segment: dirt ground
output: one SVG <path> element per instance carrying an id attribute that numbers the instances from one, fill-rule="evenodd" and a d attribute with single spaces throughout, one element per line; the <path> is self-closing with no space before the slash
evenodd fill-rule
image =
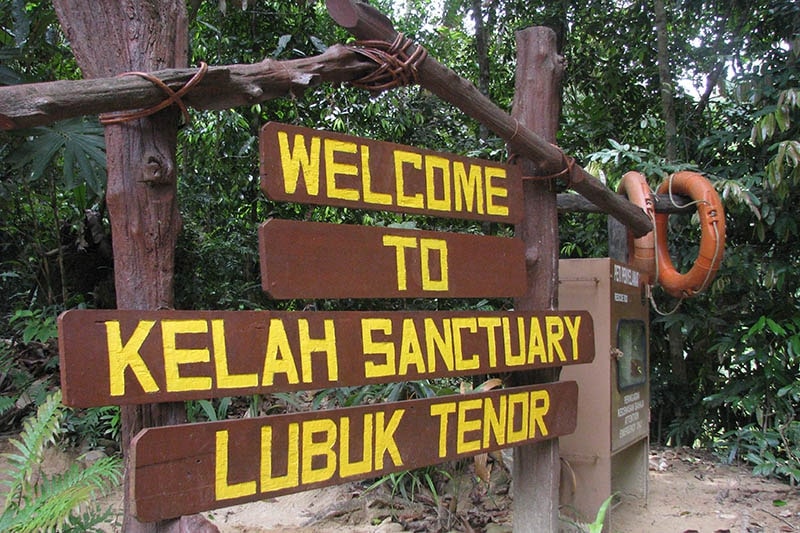
<path id="1" fill-rule="evenodd" d="M 624 500 L 611 511 L 609 531 L 613 533 L 764 533 L 800 531 L 800 490 L 776 481 L 753 477 L 747 468 L 719 464 L 710 454 L 689 450 L 654 450 L 651 455 L 647 502 Z M 346 485 L 277 498 L 272 500 L 223 509 L 208 515 L 223 533 L 326 533 L 330 532 L 377 533 L 412 531 L 483 531 L 489 533 L 510 532 L 513 506 L 508 497 L 508 477 L 493 476 L 491 484 L 466 482 L 457 492 L 451 482 L 439 506 L 424 496 L 415 504 L 404 503 L 383 490 L 365 492 L 360 485 Z M 576 531 L 566 523 L 564 531 Z"/>
<path id="2" fill-rule="evenodd" d="M 483 482 L 475 474 L 475 464 L 469 463 L 441 489 L 438 505 L 429 491 L 419 490 L 413 503 L 399 497 L 393 497 L 387 483 L 370 491 L 365 484 L 347 484 L 206 512 L 206 516 L 224 533 L 347 533 L 444 532 L 455 531 L 497 533 L 510 532 L 513 509 L 509 494 L 510 481 L 507 471 L 500 463 L 494 463 L 490 483 Z M 609 531 L 613 533 L 764 533 L 800 531 L 800 489 L 776 481 L 753 477 L 747 468 L 719 464 L 711 454 L 685 449 L 653 450 L 651 454 L 647 502 L 623 500 L 611 512 Z M 43 470 L 50 473 L 66 468 L 76 455 L 49 450 Z M 121 490 L 102 500 L 103 504 L 121 508 Z M 10 451 L 9 443 L 4 438 L 0 442 L 0 452 Z M 108 524 L 107 531 L 119 531 L 119 524 Z M 564 531 L 581 531 L 564 523 Z"/>

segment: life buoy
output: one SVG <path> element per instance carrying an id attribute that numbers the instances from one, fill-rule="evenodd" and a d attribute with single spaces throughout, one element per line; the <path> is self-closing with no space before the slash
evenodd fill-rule
<path id="1" fill-rule="evenodd" d="M 671 176 L 658 187 L 657 194 L 679 194 L 689 196 L 696 204 L 701 226 L 701 238 L 698 256 L 692 268 L 685 274 L 679 273 L 675 268 L 670 257 L 667 241 L 667 232 L 668 214 L 656 213 L 656 231 L 658 280 L 665 291 L 677 298 L 692 296 L 706 289 L 716 274 L 722 261 L 725 242 L 725 217 L 722 203 L 712 184 L 699 173 L 687 171 L 680 171 Z"/>
<path id="2" fill-rule="evenodd" d="M 654 283 L 657 276 L 657 270 L 655 244 L 655 239 L 653 231 L 639 238 L 635 238 L 629 229 L 628 234 L 628 262 L 649 277 L 648 283 Z M 645 177 L 640 173 L 632 171 L 624 175 L 618 187 L 618 192 L 624 194 L 631 202 L 645 211 L 650 219 L 653 219 L 655 212 L 654 203 L 651 190 Z"/>

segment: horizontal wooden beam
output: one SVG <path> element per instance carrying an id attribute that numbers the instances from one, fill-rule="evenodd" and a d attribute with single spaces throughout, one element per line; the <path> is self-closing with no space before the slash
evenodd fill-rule
<path id="1" fill-rule="evenodd" d="M 694 207 L 690 198 L 684 196 L 672 195 L 672 200 L 668 194 L 654 194 L 655 204 L 655 210 L 657 213 L 678 214 L 693 213 Z M 557 195 L 557 206 L 559 213 L 575 212 L 602 213 L 604 211 L 594 204 L 585 198 L 577 194 L 562 193 Z"/>
<path id="2" fill-rule="evenodd" d="M 224 109 L 256 103 L 285 96 L 299 96 L 307 89 L 325 82 L 339 83 L 357 79 L 374 70 L 376 64 L 346 46 L 333 45 L 321 55 L 292 60 L 282 61 L 267 59 L 255 64 L 240 64 L 210 67 L 201 80 L 183 98 L 185 105 L 199 109 Z M 78 116 L 94 115 L 155 106 L 167 98 L 165 92 L 150 81 L 138 75 L 125 75 L 115 77 L 15 85 L 0 87 L 0 129 L 5 130 L 35 127 Z M 185 69 L 169 69 L 149 73 L 177 92 L 198 72 L 197 68 Z"/>

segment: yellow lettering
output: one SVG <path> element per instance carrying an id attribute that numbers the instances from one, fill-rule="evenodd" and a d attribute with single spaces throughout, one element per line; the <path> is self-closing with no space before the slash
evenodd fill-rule
<path id="1" fill-rule="evenodd" d="M 450 319 L 442 319 L 442 330 L 437 329 L 434 319 L 430 318 L 425 318 L 424 325 L 428 363 L 428 368 L 429 372 L 435 372 L 436 368 L 436 359 L 435 354 L 438 352 L 447 369 L 451 371 L 454 369 L 454 352 L 453 339 Z"/>
<path id="2" fill-rule="evenodd" d="M 130 367 L 144 391 L 148 393 L 159 391 L 159 388 L 139 352 L 148 335 L 155 325 L 155 321 L 148 321 L 140 320 L 128 341 L 123 344 L 120 325 L 119 321 L 105 321 L 109 362 L 110 396 L 123 396 L 126 390 L 125 375 L 126 368 Z"/>
<path id="3" fill-rule="evenodd" d="M 423 208 L 423 194 L 419 193 L 412 195 L 407 195 L 405 191 L 405 186 L 404 165 L 409 164 L 415 169 L 422 170 L 422 155 L 415 153 L 399 150 L 393 151 L 394 159 L 395 178 L 396 188 L 396 197 L 397 205 L 406 207 L 419 208 Z"/>
<path id="4" fill-rule="evenodd" d="M 392 376 L 395 372 L 395 348 L 392 342 L 378 342 L 373 339 L 373 331 L 379 331 L 386 335 L 390 335 L 392 331 L 392 323 L 390 319 L 374 318 L 365 318 L 361 320 L 362 332 L 362 352 L 365 356 L 370 355 L 383 355 L 383 361 L 367 360 L 364 364 L 365 377 L 369 378 L 376 377 Z"/>
<path id="5" fill-rule="evenodd" d="M 229 436 L 227 430 L 219 430 L 215 432 L 215 500 L 219 501 L 237 498 L 252 495 L 256 493 L 256 481 L 254 480 L 231 484 L 228 483 L 229 450 Z"/>
<path id="6" fill-rule="evenodd" d="M 298 322 L 301 359 L 302 377 L 303 383 L 311 383 L 313 380 L 311 355 L 314 353 L 325 353 L 327 356 L 327 366 L 328 380 L 332 382 L 338 380 L 338 363 L 336 347 L 336 338 L 334 320 L 330 319 L 324 320 L 324 328 L 325 332 L 324 337 L 317 339 L 310 338 L 309 328 L 307 319 L 300 319 Z"/>
<path id="7" fill-rule="evenodd" d="M 358 150 L 356 143 L 326 138 L 324 144 L 327 194 L 329 198 L 334 198 L 355 201 L 359 200 L 359 193 L 357 189 L 341 188 L 337 185 L 336 178 L 337 175 L 348 176 L 358 176 L 359 171 L 357 165 L 339 162 L 335 161 L 336 153 L 356 154 Z"/>
<path id="8" fill-rule="evenodd" d="M 455 210 L 459 211 L 476 212 L 482 214 L 484 213 L 484 197 L 483 190 L 482 169 L 480 165 L 471 165 L 468 174 L 462 161 L 454 161 L 453 166 L 454 180 Z"/>
<path id="9" fill-rule="evenodd" d="M 337 425 L 329 419 L 304 420 L 302 430 L 302 462 L 301 475 L 302 483 L 306 484 L 331 479 L 336 469 L 336 454 L 333 449 L 337 439 Z M 314 458 L 322 459 L 316 462 L 316 468 Z M 318 434 L 322 439 L 315 439 Z"/>
<path id="10" fill-rule="evenodd" d="M 439 427 L 439 438 L 438 457 L 441 458 L 447 457 L 447 444 L 448 422 L 448 416 L 456 412 L 456 407 L 454 403 L 442 403 L 430 405 L 430 416 L 440 416 Z"/>
<path id="11" fill-rule="evenodd" d="M 464 453 L 478 451 L 481 443 L 480 438 L 469 441 L 466 440 L 466 433 L 474 431 L 479 432 L 481 428 L 481 418 L 468 420 L 466 412 L 481 409 L 482 403 L 482 398 L 475 399 L 465 400 L 458 402 L 458 419 L 456 432 L 457 436 L 456 443 L 456 449 L 457 453 Z"/>
<path id="12" fill-rule="evenodd" d="M 396 258 L 397 276 L 398 290 L 404 291 L 407 290 L 407 272 L 405 256 L 405 248 L 417 248 L 417 239 L 413 237 L 406 237 L 395 235 L 384 235 L 382 241 L 384 246 L 394 246 L 396 250 Z"/>
<path id="13" fill-rule="evenodd" d="M 372 191 L 371 172 L 369 165 L 369 145 L 361 145 L 361 163 L 363 195 L 364 201 L 371 204 L 380 205 L 392 205 L 392 198 L 390 194 L 384 193 L 380 193 Z"/>
<path id="14" fill-rule="evenodd" d="M 518 353 L 513 353 L 511 342 L 512 333 L 510 329 L 510 321 L 508 317 L 502 317 L 502 325 L 504 344 L 504 353 L 506 365 L 511 366 L 517 366 L 524 365 L 526 357 L 525 348 L 524 325 L 524 317 L 517 317 L 518 327 L 517 333 L 519 349 Z"/>
<path id="15" fill-rule="evenodd" d="M 250 374 L 230 374 L 228 364 L 225 336 L 224 324 L 224 320 L 218 319 L 211 320 L 212 338 L 217 386 L 220 388 L 239 388 L 254 387 L 258 385 L 258 376 L 256 373 Z"/>
<path id="16" fill-rule="evenodd" d="M 563 324 L 561 318 L 557 316 L 547 316 L 545 319 L 548 341 L 548 357 L 551 362 L 554 360 L 553 353 L 557 354 L 560 361 L 567 361 L 566 356 L 560 343 L 564 336 Z"/>
<path id="17" fill-rule="evenodd" d="M 450 211 L 451 207 L 451 180 L 449 160 L 440 156 L 427 155 L 425 159 L 426 187 L 427 208 L 440 211 Z M 440 173 L 442 186 L 442 199 L 436 198 L 436 185 L 435 181 L 437 172 L 437 169 Z"/>
<path id="18" fill-rule="evenodd" d="M 208 349 L 178 349 L 176 340 L 177 334 L 192 334 L 207 333 L 209 324 L 204 320 L 163 320 L 161 324 L 166 384 L 166 389 L 171 392 L 202 390 L 209 390 L 213 387 L 211 377 L 184 377 L 180 375 L 180 365 L 195 363 L 210 362 L 210 353 Z"/>
<path id="19" fill-rule="evenodd" d="M 496 328 L 501 326 L 501 322 L 500 317 L 478 317 L 478 327 L 485 328 L 487 333 L 487 348 L 489 367 L 492 368 L 497 366 L 497 345 L 495 331 Z"/>
<path id="20" fill-rule="evenodd" d="M 510 444 L 522 441 L 528 438 L 529 432 L 529 410 L 530 406 L 529 399 L 529 395 L 527 392 L 508 394 L 508 412 L 507 443 Z M 517 421 L 519 424 L 519 429 L 515 429 Z M 515 415 L 519 412 L 519 416 Z"/>
<path id="21" fill-rule="evenodd" d="M 477 320 L 473 317 L 454 317 L 452 320 L 454 346 L 455 366 L 457 370 L 470 370 L 480 368 L 479 354 L 472 354 L 467 357 L 463 355 L 462 330 L 466 329 L 471 333 L 477 332 Z"/>
<path id="22" fill-rule="evenodd" d="M 422 285 L 423 290 L 440 291 L 447 291 L 449 287 L 448 258 L 447 249 L 447 242 L 442 239 L 437 239 L 421 238 L 420 242 Z M 432 280 L 430 260 L 431 250 L 438 250 L 440 279 L 436 280 Z"/>
<path id="23" fill-rule="evenodd" d="M 495 186 L 493 182 L 493 178 L 506 180 L 506 173 L 505 169 L 497 167 L 486 167 L 485 171 L 486 193 L 486 208 L 487 214 L 498 215 L 504 216 L 508 214 L 508 207 L 503 205 L 497 205 L 494 200 L 496 198 L 508 198 L 508 189 L 504 186 Z"/>
<path id="24" fill-rule="evenodd" d="M 350 453 L 350 421 L 349 417 L 342 417 L 340 420 L 340 437 L 341 441 L 340 450 L 340 474 L 342 478 L 352 476 L 369 472 L 372 468 L 373 438 L 373 413 L 366 413 L 363 418 L 362 457 L 360 460 L 351 462 Z"/>
<path id="25" fill-rule="evenodd" d="M 375 429 L 375 469 L 379 470 L 383 469 L 384 463 L 384 455 L 388 452 L 392 461 L 395 466 L 403 466 L 403 461 L 396 443 L 394 439 L 394 434 L 405 412 L 405 409 L 397 409 L 392 415 L 388 423 L 384 425 L 385 417 L 385 413 L 381 411 L 376 412 Z"/>
<path id="26" fill-rule="evenodd" d="M 405 376 L 408 372 L 408 366 L 415 365 L 417 373 L 425 373 L 425 364 L 419 339 L 415 327 L 414 320 L 410 318 L 405 318 L 403 322 L 402 340 L 400 350 L 398 375 Z"/>
<path id="27" fill-rule="evenodd" d="M 274 384 L 274 378 L 276 374 L 281 373 L 286 374 L 287 381 L 291 384 L 295 384 L 299 383 L 299 378 L 297 369 L 282 320 L 278 318 L 272 318 L 269 323 L 267 343 L 262 381 L 262 385 L 266 386 L 270 386 Z"/>
<path id="28" fill-rule="evenodd" d="M 261 426 L 261 455 L 260 478 L 260 489 L 261 493 L 275 491 L 281 489 L 294 487 L 299 485 L 299 423 L 290 423 L 288 427 L 286 475 L 274 476 L 272 460 L 274 449 L 272 443 L 272 426 Z"/>
<path id="29" fill-rule="evenodd" d="M 572 360 L 579 360 L 579 343 L 578 345 L 581 320 L 582 316 L 578 315 L 574 317 L 574 322 L 571 322 L 570 317 L 565 317 L 565 324 L 572 341 Z"/>
<path id="30" fill-rule="evenodd" d="M 545 364 L 552 361 L 552 359 L 548 360 L 547 352 L 540 324 L 538 317 L 531 317 L 528 352 L 528 363 L 534 363 L 537 356 L 542 364 Z"/>
<path id="31" fill-rule="evenodd" d="M 494 408 L 494 403 L 491 398 L 484 398 L 483 428 L 482 446 L 487 449 L 491 444 L 491 437 L 494 436 L 494 439 L 498 446 L 504 445 L 506 441 L 507 407 L 507 396 L 503 395 L 498 398 L 499 402 L 498 410 Z"/>
<path id="32" fill-rule="evenodd" d="M 530 392 L 530 438 L 536 437 L 536 429 L 538 426 L 541 436 L 548 436 L 548 430 L 545 424 L 544 416 L 548 413 L 550 405 L 550 399 L 548 390 L 538 390 Z"/>
<path id="33" fill-rule="evenodd" d="M 320 137 L 311 137 L 311 150 L 306 149 L 306 138 L 301 134 L 295 134 L 294 144 L 290 152 L 287 132 L 278 132 L 279 150 L 284 182 L 284 189 L 287 194 L 295 194 L 301 170 L 303 175 L 307 193 L 313 196 L 319 195 Z"/>

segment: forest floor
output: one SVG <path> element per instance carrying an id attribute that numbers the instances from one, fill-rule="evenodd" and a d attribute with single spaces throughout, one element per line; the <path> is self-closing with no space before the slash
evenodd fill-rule
<path id="1" fill-rule="evenodd" d="M 456 531 L 498 533 L 510 532 L 514 506 L 509 497 L 509 480 L 507 475 L 493 475 L 490 484 L 470 481 L 477 478 L 467 469 L 464 481 L 448 483 L 438 506 L 423 492 L 414 504 L 392 497 L 388 490 L 365 491 L 358 485 L 343 485 L 219 510 L 208 514 L 223 533 L 331 533 L 336 532 L 367 533 Z M 800 490 L 777 481 L 753 476 L 747 468 L 720 464 L 711 454 L 689 449 L 664 449 L 651 452 L 647 502 L 624 499 L 611 511 L 609 532 L 616 533 L 770 533 L 800 531 Z M 581 531 L 565 523 L 563 531 Z"/>
<path id="2" fill-rule="evenodd" d="M 440 491 L 438 505 L 427 489 L 417 492 L 414 503 L 392 494 L 388 482 L 369 491 L 365 484 L 351 483 L 210 511 L 204 514 L 224 533 L 354 533 L 447 532 L 451 531 L 497 533 L 510 532 L 513 509 L 509 494 L 510 479 L 506 468 L 496 463 L 489 483 L 478 480 L 471 462 L 460 473 L 453 476 Z M 777 481 L 753 476 L 746 467 L 720 464 L 710 453 L 688 449 L 659 449 L 651 451 L 647 501 L 624 499 L 611 511 L 609 532 L 614 533 L 771 533 L 800 531 L 800 490 Z M 76 457 L 72 454 L 50 450 L 46 457 L 44 469 L 51 472 L 63 469 Z M 101 502 L 121 509 L 121 493 L 119 489 Z M 8 452 L 10 444 L 3 438 L 0 442 L 0 452 Z M 563 531 L 582 531 L 565 522 Z M 107 531 L 120 531 L 118 524 L 110 524 Z"/>

